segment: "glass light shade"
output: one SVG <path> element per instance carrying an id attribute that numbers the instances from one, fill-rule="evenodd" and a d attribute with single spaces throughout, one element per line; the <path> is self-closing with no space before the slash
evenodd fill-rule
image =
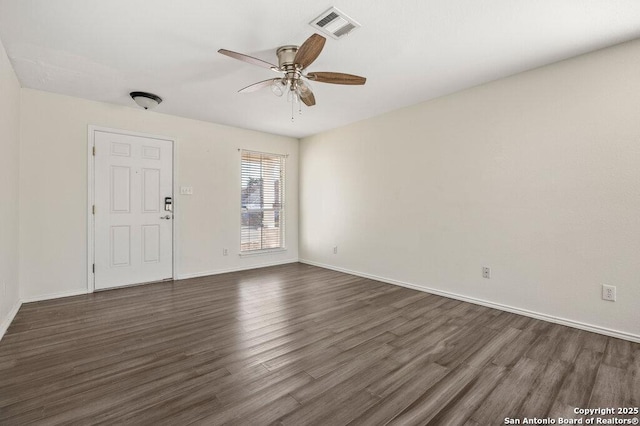
<path id="1" fill-rule="evenodd" d="M 286 87 L 286 83 L 281 80 L 274 80 L 271 85 L 271 90 L 276 96 L 281 97 L 283 94 Z"/>
<path id="2" fill-rule="evenodd" d="M 131 92 L 130 95 L 132 98 L 139 106 L 144 108 L 145 110 L 154 108 L 163 101 L 159 96 L 150 93 L 144 92 Z"/>
<path id="3" fill-rule="evenodd" d="M 308 93 L 312 91 L 311 90 L 310 84 L 302 80 L 299 80 L 297 86 L 297 91 L 300 96 L 303 97 Z"/>
<path id="4" fill-rule="evenodd" d="M 287 100 L 295 104 L 296 103 L 300 102 L 299 87 L 300 80 L 296 81 L 292 81 L 288 87 Z"/>

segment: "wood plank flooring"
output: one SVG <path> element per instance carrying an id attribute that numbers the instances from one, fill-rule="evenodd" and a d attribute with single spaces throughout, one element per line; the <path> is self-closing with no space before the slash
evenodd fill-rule
<path id="1" fill-rule="evenodd" d="M 384 425 L 499 425 L 507 418 L 581 417 L 573 414 L 573 408 L 640 407 L 640 344 L 633 343 L 307 265 L 291 264 L 215 276 L 147 285 L 23 305 L 0 344 L 0 425 L 56 424 L 253 425 L 271 424 L 294 425 Z"/>

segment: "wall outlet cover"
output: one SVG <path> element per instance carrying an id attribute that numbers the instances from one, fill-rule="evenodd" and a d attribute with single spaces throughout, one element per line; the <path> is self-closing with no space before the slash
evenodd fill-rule
<path id="1" fill-rule="evenodd" d="M 491 277 L 491 269 L 488 267 L 482 267 L 482 277 L 486 279 L 490 279 Z"/>
<path id="2" fill-rule="evenodd" d="M 615 286 L 607 285 L 602 285 L 602 298 L 603 300 L 612 301 L 616 302 L 616 288 Z"/>

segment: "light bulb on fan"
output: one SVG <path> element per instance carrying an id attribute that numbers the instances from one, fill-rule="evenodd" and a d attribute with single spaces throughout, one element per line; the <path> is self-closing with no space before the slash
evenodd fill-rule
<path id="1" fill-rule="evenodd" d="M 292 102 L 294 103 L 298 101 L 298 97 L 297 88 L 296 90 L 297 85 L 295 82 L 291 82 L 291 83 L 288 88 L 287 93 L 287 100 L 288 102 Z"/>
<path id="2" fill-rule="evenodd" d="M 271 90 L 273 94 L 279 97 L 281 97 L 283 94 L 287 84 L 285 79 L 274 79 L 274 80 L 271 85 Z"/>
<path id="3" fill-rule="evenodd" d="M 302 80 L 299 80 L 296 88 L 298 95 L 302 98 L 306 97 L 311 91 L 311 87 L 310 87 L 309 83 L 306 82 Z"/>

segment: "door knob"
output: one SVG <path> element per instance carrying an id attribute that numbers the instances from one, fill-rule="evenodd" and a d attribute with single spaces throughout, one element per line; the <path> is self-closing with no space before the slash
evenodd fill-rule
<path id="1" fill-rule="evenodd" d="M 171 215 L 167 215 L 165 216 L 159 218 L 161 219 L 170 220 L 172 218 Z"/>

